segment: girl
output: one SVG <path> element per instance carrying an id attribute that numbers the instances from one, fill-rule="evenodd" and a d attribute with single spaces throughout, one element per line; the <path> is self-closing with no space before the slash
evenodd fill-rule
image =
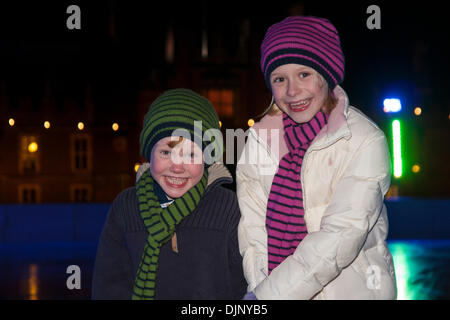
<path id="1" fill-rule="evenodd" d="M 125 190 L 113 202 L 100 238 L 93 279 L 92 299 L 240 299 L 245 292 L 245 281 L 242 270 L 242 259 L 239 253 L 237 238 L 237 227 L 240 216 L 236 195 L 221 185 L 232 182 L 231 175 L 223 165 L 215 164 L 206 167 L 202 152 L 208 146 L 202 138 L 207 131 L 213 129 L 219 130 L 219 120 L 210 102 L 189 89 L 169 90 L 154 101 L 145 117 L 140 140 L 142 155 L 151 163 L 139 170 L 136 186 Z M 201 135 L 200 139 L 172 136 L 175 129 L 187 131 L 189 137 Z M 219 141 L 213 140 L 213 150 L 220 150 Z M 201 132 L 194 121 L 201 121 Z"/>
<path id="2" fill-rule="evenodd" d="M 386 243 L 388 224 L 383 198 L 390 185 L 390 165 L 388 148 L 383 132 L 359 110 L 349 105 L 346 93 L 338 84 L 343 81 L 344 59 L 337 30 L 328 20 L 315 17 L 289 17 L 268 29 L 261 47 L 261 67 L 265 80 L 273 95 L 273 102 L 259 123 L 250 128 L 247 142 L 237 166 L 237 193 L 242 215 L 238 229 L 240 251 L 243 258 L 244 274 L 248 283 L 248 292 L 243 299 L 396 299 L 396 289 L 393 261 Z"/>

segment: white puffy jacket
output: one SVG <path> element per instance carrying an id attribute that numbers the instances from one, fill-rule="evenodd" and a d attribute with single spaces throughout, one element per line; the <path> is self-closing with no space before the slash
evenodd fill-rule
<path id="1" fill-rule="evenodd" d="M 301 169 L 301 179 L 306 222 L 308 233 L 294 253 L 284 261 L 268 275 L 266 217 L 267 202 L 273 178 L 281 158 L 287 151 L 283 136 L 282 116 L 265 116 L 260 122 L 250 129 L 247 141 L 237 166 L 236 176 L 238 198 L 241 211 L 241 218 L 238 231 L 240 251 L 243 258 L 244 273 L 248 283 L 248 291 L 253 291 L 258 299 L 396 299 L 396 287 L 393 261 L 385 240 L 388 232 L 387 212 L 383 200 L 390 185 L 391 168 L 388 148 L 384 134 L 373 122 L 357 109 L 348 105 L 348 97 L 339 85 L 334 91 L 339 100 L 329 117 L 328 123 L 319 133 L 306 152 Z"/>

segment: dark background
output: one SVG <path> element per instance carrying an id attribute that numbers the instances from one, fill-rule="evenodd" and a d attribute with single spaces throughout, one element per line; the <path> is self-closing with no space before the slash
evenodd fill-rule
<path id="1" fill-rule="evenodd" d="M 450 21 L 446 1 L 357 1 L 250 1 L 75 1 L 1 1 L 0 7 L 0 299 L 88 299 L 98 238 L 110 204 L 120 191 L 134 183 L 133 164 L 144 161 L 140 156 L 138 139 L 143 115 L 154 98 L 165 90 L 176 87 L 187 87 L 199 92 L 210 87 L 234 88 L 237 98 L 233 118 L 222 119 L 224 128 L 248 128 L 247 120 L 261 113 L 270 102 L 270 92 L 265 86 L 259 67 L 259 46 L 268 27 L 290 15 L 299 14 L 321 16 L 330 19 L 339 31 L 346 60 L 345 77 L 343 84 L 351 103 L 373 119 L 384 131 L 390 143 L 390 124 L 393 117 L 382 113 L 382 99 L 393 97 L 401 98 L 403 110 L 394 117 L 402 119 L 403 178 L 391 180 L 399 189 L 400 200 L 388 199 L 386 203 L 389 214 L 389 244 L 395 263 L 399 299 L 448 299 L 449 244 L 448 239 L 449 175 L 448 129 L 450 108 L 448 93 Z M 85 119 L 88 134 L 93 137 L 93 164 L 91 172 L 71 172 L 69 164 L 69 136 L 80 134 L 69 120 L 79 121 L 91 105 L 94 109 L 92 117 Z M 40 136 L 41 172 L 22 174 L 18 171 L 19 138 L 23 133 Z M 72 182 L 91 184 L 94 191 L 90 202 L 105 202 L 98 204 L 54 204 L 68 201 L 69 187 Z M 42 185 L 42 204 L 17 205 L 17 185 L 34 183 Z M 80 265 L 82 272 L 82 290 L 67 290 L 67 265 Z M 66 8 L 73 3 L 81 7 L 81 30 L 68 30 Z M 366 9 L 373 3 L 381 8 L 381 30 L 368 30 Z M 168 62 L 165 56 L 165 40 L 172 27 L 175 45 L 174 61 Z M 202 30 L 207 30 L 209 53 L 208 59 L 201 59 Z M 125 139 L 125 151 L 115 151 L 113 144 L 116 138 Z M 41 121 L 48 118 L 52 121 L 52 130 L 44 131 Z M 119 121 L 121 129 L 114 134 L 111 129 L 111 121 Z M 418 163 L 422 170 L 417 174 L 411 173 L 411 165 Z M 413 109 L 419 105 L 423 111 L 420 117 L 414 116 Z M 13 128 L 7 124 L 11 116 L 18 120 Z"/>
<path id="2" fill-rule="evenodd" d="M 245 86 L 237 90 L 241 102 L 234 118 L 224 121 L 224 128 L 248 128 L 247 120 L 261 113 L 270 101 L 270 92 L 265 86 L 259 68 L 259 47 L 265 32 L 270 25 L 292 14 L 314 15 L 329 18 L 339 31 L 346 62 L 343 86 L 349 96 L 351 105 L 356 106 L 374 120 L 385 132 L 390 143 L 390 116 L 382 112 L 383 98 L 396 97 L 401 98 L 403 109 L 396 117 L 402 119 L 404 173 L 402 179 L 392 181 L 400 186 L 401 195 L 419 197 L 450 197 L 448 137 L 449 139 L 450 103 L 448 98 L 449 52 L 450 30 L 445 2 L 431 1 L 412 2 L 404 1 L 359 1 L 355 3 L 340 1 L 272 1 L 268 2 L 224 1 L 79 1 L 29 2 L 18 1 L 0 4 L 0 78 L 3 94 L 9 101 L 8 111 L 20 113 L 19 100 L 25 96 L 31 98 L 33 111 L 39 113 L 39 102 L 49 86 L 56 103 L 56 110 L 64 114 L 64 99 L 69 98 L 83 105 L 87 86 L 91 89 L 95 110 L 96 125 L 101 126 L 112 118 L 126 119 L 129 130 L 121 134 L 136 141 L 141 125 L 138 96 L 144 91 L 159 93 L 174 87 L 188 87 L 198 91 L 204 89 L 192 70 L 202 70 L 199 77 L 206 75 L 220 85 L 227 76 L 228 69 L 245 70 Z M 369 30 L 366 26 L 367 6 L 377 4 L 381 10 L 381 30 Z M 81 10 L 81 30 L 67 30 L 67 6 L 77 4 Z M 169 64 L 165 58 L 165 39 L 169 27 L 173 27 L 175 42 L 175 59 Z M 203 29 L 207 30 L 210 56 L 206 61 L 200 58 L 201 35 Z M 242 57 L 239 41 L 244 20 L 249 25 L 249 33 Z M 140 159 L 137 141 L 129 144 L 130 164 Z M 4 113 L 0 129 L 0 140 L 7 129 L 8 116 Z M 421 106 L 423 113 L 419 118 L 413 115 L 413 108 Z M 417 174 L 412 173 L 411 166 L 418 163 L 422 170 Z M 34 116 L 30 113 L 30 123 Z"/>

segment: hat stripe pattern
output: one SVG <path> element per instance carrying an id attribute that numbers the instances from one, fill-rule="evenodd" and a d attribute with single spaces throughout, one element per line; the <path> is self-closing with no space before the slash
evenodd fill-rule
<path id="1" fill-rule="evenodd" d="M 319 67 L 322 71 L 322 75 L 328 82 L 337 83 L 339 78 L 338 72 L 332 70 L 328 70 L 325 66 L 327 65 L 326 61 L 322 60 L 319 56 L 314 56 L 306 51 L 297 49 L 292 50 L 286 49 L 274 53 L 276 56 L 272 58 L 269 62 L 271 67 L 270 73 L 279 66 L 284 64 L 293 63 L 305 65 L 317 70 Z"/>
<path id="2" fill-rule="evenodd" d="M 280 46 L 284 46 L 287 48 L 303 48 L 311 51 L 318 55 L 320 55 L 323 59 L 328 61 L 334 69 L 339 70 L 343 73 L 343 64 L 344 62 L 341 57 L 337 56 L 333 57 L 332 54 L 334 54 L 334 49 L 329 49 L 323 44 L 312 39 L 308 37 L 299 38 L 299 33 L 294 34 L 288 34 L 281 38 L 274 39 L 274 43 L 271 47 L 267 49 L 266 54 L 267 56 L 278 50 L 280 50 Z M 336 64 L 333 64 L 336 62 L 332 60 L 334 59 L 338 60 Z M 310 47 L 312 43 L 315 47 Z"/>
<path id="3" fill-rule="evenodd" d="M 141 154 L 148 160 L 150 160 L 153 147 L 160 139 L 171 136 L 175 129 L 186 129 L 190 134 L 192 140 L 198 143 L 200 148 L 204 149 L 209 141 L 204 141 L 203 137 L 206 131 L 210 129 L 215 129 L 220 130 L 218 117 L 212 105 L 207 99 L 196 93 L 188 89 L 174 89 L 164 93 L 153 102 L 144 118 L 144 123 L 140 138 Z M 195 128 L 195 121 L 201 121 L 201 127 Z M 197 136 L 199 132 L 203 136 Z"/>
<path id="4" fill-rule="evenodd" d="M 345 61 L 341 47 L 338 32 L 328 19 L 313 17 L 293 16 L 271 26 L 267 31 L 261 47 L 261 69 L 264 75 L 267 85 L 271 88 L 270 83 L 270 73 L 279 66 L 290 63 L 295 63 L 309 66 L 323 76 L 328 83 L 331 89 L 343 81 Z"/>
<path id="5" fill-rule="evenodd" d="M 285 40 L 291 37 L 290 41 L 295 40 L 295 41 L 304 40 L 314 42 L 314 44 L 323 48 L 334 51 L 334 54 L 338 56 L 335 57 L 339 58 L 340 52 L 340 46 L 335 43 L 329 36 L 318 34 L 316 34 L 314 29 L 307 25 L 299 23 L 298 26 L 302 26 L 305 30 L 305 32 L 296 32 L 293 28 L 297 27 L 291 24 L 287 24 L 285 27 L 281 28 L 269 39 L 272 43 L 269 44 L 276 44 L 276 40 Z M 267 50 L 267 48 L 264 49 Z M 340 61 L 343 62 L 343 60 Z"/>
<path id="6" fill-rule="evenodd" d="M 296 42 L 303 43 L 307 45 L 314 44 L 323 54 L 327 54 L 327 51 L 331 51 L 341 63 L 345 63 L 339 55 L 338 50 L 331 44 L 328 48 L 326 41 L 323 40 L 312 35 L 308 35 L 304 34 L 302 38 L 298 38 L 303 34 L 296 32 L 292 32 L 294 33 L 289 33 L 280 37 L 274 38 L 272 46 L 266 49 L 268 55 L 275 50 L 278 45 L 286 45 L 292 42 Z"/>

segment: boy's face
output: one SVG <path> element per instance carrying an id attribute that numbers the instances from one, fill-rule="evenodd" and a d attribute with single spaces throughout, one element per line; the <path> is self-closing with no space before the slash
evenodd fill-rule
<path id="1" fill-rule="evenodd" d="M 270 78 L 271 86 L 275 101 L 278 107 L 289 116 L 297 123 L 304 123 L 310 121 L 325 104 L 328 94 L 328 86 L 325 80 L 313 69 L 304 65 L 294 64 L 286 64 L 278 67 L 271 73 Z"/>
<path id="2" fill-rule="evenodd" d="M 203 154 L 201 150 L 195 143 L 188 139 L 184 139 L 173 147 L 174 141 L 178 141 L 178 137 L 167 137 L 158 141 L 152 150 L 150 162 L 150 171 L 152 176 L 160 185 L 168 197 L 173 199 L 181 197 L 201 180 L 204 168 L 203 158 Z"/>

